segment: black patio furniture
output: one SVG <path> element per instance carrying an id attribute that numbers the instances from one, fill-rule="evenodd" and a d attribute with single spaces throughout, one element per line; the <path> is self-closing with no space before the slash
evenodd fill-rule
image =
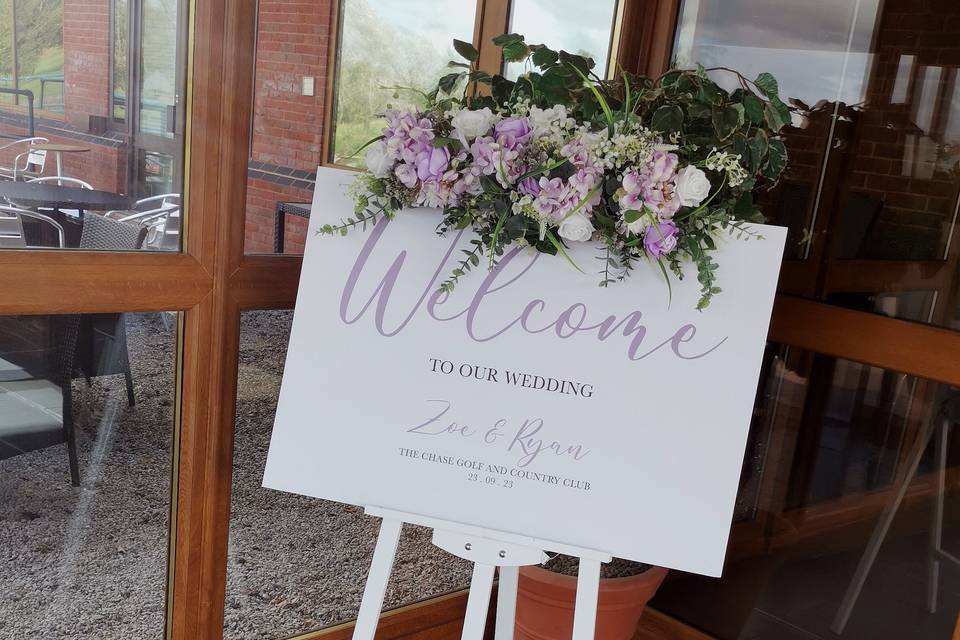
<path id="1" fill-rule="evenodd" d="M 276 202 L 275 218 L 274 241 L 274 254 L 280 254 L 284 253 L 284 235 L 286 214 L 293 215 L 309 220 L 310 214 L 311 203 L 285 202 Z"/>

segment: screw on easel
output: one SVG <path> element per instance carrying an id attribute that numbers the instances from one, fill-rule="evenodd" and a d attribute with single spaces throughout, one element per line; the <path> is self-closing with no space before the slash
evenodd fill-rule
<path id="1" fill-rule="evenodd" d="M 468 543 L 465 544 L 465 550 L 470 551 L 472 548 L 472 544 L 468 542 Z"/>
<path id="2" fill-rule="evenodd" d="M 501 558 L 505 558 L 507 554 L 505 550 L 501 550 L 499 553 L 499 557 Z"/>

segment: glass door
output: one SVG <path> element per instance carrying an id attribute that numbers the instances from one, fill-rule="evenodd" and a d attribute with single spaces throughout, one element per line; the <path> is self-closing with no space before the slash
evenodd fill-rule
<path id="1" fill-rule="evenodd" d="M 133 151 L 131 159 L 131 192 L 142 198 L 179 193 L 183 168 L 176 149 L 184 134 L 185 95 L 184 90 L 185 49 L 182 45 L 187 40 L 187 26 L 183 0 L 130 0 L 129 8 L 132 43 L 130 53 L 134 58 L 127 85 L 131 88 Z"/>

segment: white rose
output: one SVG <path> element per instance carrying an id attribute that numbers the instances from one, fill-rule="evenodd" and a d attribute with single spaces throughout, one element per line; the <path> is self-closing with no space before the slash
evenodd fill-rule
<path id="1" fill-rule="evenodd" d="M 676 181 L 676 191 L 677 195 L 680 199 L 681 206 L 696 207 L 708 197 L 711 187 L 710 181 L 702 170 L 692 165 L 688 165 L 678 173 Z"/>
<path id="2" fill-rule="evenodd" d="M 454 134 L 466 147 L 468 139 L 474 139 L 487 133 L 498 118 L 487 106 L 479 110 L 461 109 L 456 112 L 451 119 L 451 123 L 454 129 Z"/>
<path id="3" fill-rule="evenodd" d="M 530 107 L 528 119 L 534 132 L 534 137 L 540 137 L 548 133 L 552 124 L 565 121 L 567 117 L 566 109 L 564 105 L 557 105 L 547 109 L 542 109 L 535 106 Z"/>
<path id="4" fill-rule="evenodd" d="M 577 213 L 566 217 L 561 223 L 558 229 L 559 236 L 571 241 L 580 242 L 590 240 L 594 231 L 594 227 L 588 218 L 582 214 Z"/>
<path id="5" fill-rule="evenodd" d="M 384 178 L 389 174 L 394 162 L 388 153 L 387 144 L 382 140 L 370 147 L 365 156 L 366 165 L 369 171 L 377 178 Z"/>

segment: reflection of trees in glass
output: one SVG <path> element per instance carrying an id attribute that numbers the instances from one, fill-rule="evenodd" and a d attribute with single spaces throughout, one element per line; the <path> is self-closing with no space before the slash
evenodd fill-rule
<path id="1" fill-rule="evenodd" d="M 39 101 L 41 78 L 54 79 L 62 79 L 64 64 L 63 41 L 63 9 L 62 0 L 16 0 L 16 46 L 19 88 L 32 90 Z M 45 108 L 62 108 L 62 83 L 47 83 L 46 88 Z"/>
<path id="2" fill-rule="evenodd" d="M 120 121 L 125 120 L 126 116 L 127 81 L 128 77 L 129 28 L 129 0 L 114 0 L 113 31 L 114 36 L 113 49 L 113 117 Z"/>
<path id="3" fill-rule="evenodd" d="M 175 105 L 176 97 L 177 30 L 177 18 L 178 0 L 145 0 L 143 7 L 142 48 L 141 109 L 141 131 L 157 135 L 171 136 L 166 121 L 167 107 Z"/>
<path id="4" fill-rule="evenodd" d="M 12 0 L 0 0 L 0 87 L 13 88 L 12 43 L 13 35 L 10 18 L 12 9 Z M 12 96 L 0 94 L 0 104 L 12 103 Z"/>
<path id="5" fill-rule="evenodd" d="M 335 121 L 334 158 L 336 162 L 357 166 L 362 165 L 362 157 L 349 158 L 361 145 L 379 134 L 382 124 L 375 114 L 392 105 L 411 104 L 416 98 L 413 92 L 397 92 L 382 87 L 398 85 L 422 90 L 431 88 L 445 71 L 446 63 L 455 56 L 449 47 L 441 49 L 415 31 L 393 27 L 374 11 L 366 0 L 346 0 L 340 46 Z M 450 42 L 455 37 L 464 37 L 457 34 L 450 34 Z"/>

